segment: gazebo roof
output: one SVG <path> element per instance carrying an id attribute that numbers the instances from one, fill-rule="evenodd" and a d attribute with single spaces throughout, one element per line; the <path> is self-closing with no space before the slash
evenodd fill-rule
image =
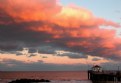
<path id="1" fill-rule="evenodd" d="M 101 68 L 101 66 L 97 65 L 96 65 L 91 68 Z"/>

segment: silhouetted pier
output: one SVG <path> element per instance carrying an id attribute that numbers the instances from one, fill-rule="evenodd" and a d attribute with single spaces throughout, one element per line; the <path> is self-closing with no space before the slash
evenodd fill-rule
<path id="1" fill-rule="evenodd" d="M 116 83 L 121 82 L 121 72 L 119 71 L 107 71 L 101 70 L 101 67 L 97 66 L 95 66 L 91 69 L 93 70 L 88 70 L 88 79 L 92 81 L 92 83 Z"/>

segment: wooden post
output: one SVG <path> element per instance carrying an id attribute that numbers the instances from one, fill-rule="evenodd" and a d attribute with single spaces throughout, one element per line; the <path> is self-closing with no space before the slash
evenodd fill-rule
<path id="1" fill-rule="evenodd" d="M 88 80 L 90 80 L 90 73 L 88 69 Z"/>

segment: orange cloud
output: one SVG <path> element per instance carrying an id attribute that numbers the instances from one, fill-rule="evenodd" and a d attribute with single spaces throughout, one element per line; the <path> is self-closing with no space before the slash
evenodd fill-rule
<path id="1" fill-rule="evenodd" d="M 60 5 L 59 7 L 56 3 L 56 0 L 32 0 L 26 1 L 28 0 L 23 0 L 17 1 L 19 0 L 15 1 L 17 0 L 1 0 L 0 3 L 1 1 L 0 5 L 1 5 L 0 7 L 2 8 L 10 15 L 14 18 L 15 18 L 16 21 L 46 21 L 51 18 L 52 15 L 56 13 L 60 10 Z"/>
<path id="2" fill-rule="evenodd" d="M 61 7 L 63 6 L 58 5 L 56 0 L 31 0 L 27 1 L 23 0 L 18 1 L 14 0 L 1 0 L 0 3 L 1 1 L 0 6 L 1 4 L 0 8 L 4 9 L 4 11 L 5 11 L 17 21 L 44 21 L 51 22 L 58 25 L 65 27 L 72 28 L 70 27 L 76 28 L 82 26 L 90 27 L 93 26 L 101 26 L 99 25 L 113 26 L 118 27 L 119 25 L 111 21 L 107 21 L 104 19 L 95 17 L 91 12 L 83 8 L 71 7 L 72 6 L 65 7 Z"/>

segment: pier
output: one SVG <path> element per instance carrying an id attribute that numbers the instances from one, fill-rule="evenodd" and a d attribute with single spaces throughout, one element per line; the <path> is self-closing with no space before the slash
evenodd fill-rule
<path id="1" fill-rule="evenodd" d="M 97 66 L 92 67 L 92 70 L 88 70 L 88 79 L 92 81 L 92 83 L 116 83 L 121 82 L 121 72 L 119 71 L 108 71 L 104 70 L 106 71 L 102 70 L 102 68 L 101 67 L 96 65 Z"/>

